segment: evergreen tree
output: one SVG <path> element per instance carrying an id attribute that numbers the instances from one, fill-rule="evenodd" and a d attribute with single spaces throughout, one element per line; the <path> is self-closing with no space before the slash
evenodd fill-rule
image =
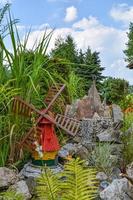
<path id="1" fill-rule="evenodd" d="M 128 43 L 126 45 L 127 47 L 125 51 L 124 52 L 126 56 L 126 61 L 130 62 L 128 63 L 133 62 L 133 23 L 130 23 L 129 28 L 129 33 L 127 33 L 128 39 Z"/>
<path id="2" fill-rule="evenodd" d="M 65 40 L 61 39 L 63 38 L 58 38 L 55 43 L 55 47 L 51 52 L 50 56 L 54 63 L 54 67 L 53 65 L 52 70 L 53 70 L 60 74 L 64 79 L 68 79 L 70 72 L 74 70 L 73 69 L 75 65 L 76 62 L 77 64 L 77 55 L 76 44 L 75 44 L 73 39 L 69 34 Z"/>
<path id="3" fill-rule="evenodd" d="M 51 53 L 52 57 L 56 57 L 64 59 L 67 61 L 68 61 L 72 63 L 76 63 L 77 61 L 77 55 L 76 44 L 75 44 L 73 39 L 69 34 L 65 40 L 61 39 L 63 38 L 58 38 L 55 43 L 55 49 L 53 49 Z"/>
<path id="4" fill-rule="evenodd" d="M 108 103 L 114 103 L 119 104 L 124 98 L 128 93 L 128 90 L 129 84 L 126 80 L 118 78 L 115 78 L 109 77 L 103 82 L 103 86 L 107 102 Z"/>
<path id="5" fill-rule="evenodd" d="M 78 57 L 77 58 L 78 64 L 84 64 L 85 60 L 85 55 L 82 50 L 81 48 L 78 53 Z"/>
<path id="6" fill-rule="evenodd" d="M 102 76 L 102 72 L 104 69 L 101 65 L 99 56 L 99 52 L 92 52 L 90 48 L 88 48 L 84 56 L 83 55 L 81 51 L 80 54 L 80 59 L 78 59 L 84 61 L 77 67 L 76 71 L 79 77 L 83 78 L 85 87 L 85 91 L 87 92 L 92 82 L 93 78 L 96 78 L 96 81 L 98 85 L 100 85 L 100 81 L 103 80 L 104 77 Z"/>

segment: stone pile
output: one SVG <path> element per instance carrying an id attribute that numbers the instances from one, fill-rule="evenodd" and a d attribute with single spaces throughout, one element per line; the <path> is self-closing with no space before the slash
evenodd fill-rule
<path id="1" fill-rule="evenodd" d="M 19 194 L 23 195 L 24 199 L 24 200 L 28 200 L 31 199 L 32 195 L 30 194 L 28 186 L 25 180 L 21 180 L 21 179 L 17 173 L 13 170 L 5 167 L 0 167 L 0 189 L 1 193 L 3 191 L 7 191 L 5 190 L 9 191 L 12 190 Z M 0 197 L 0 198 L 4 199 L 1 196 Z"/>

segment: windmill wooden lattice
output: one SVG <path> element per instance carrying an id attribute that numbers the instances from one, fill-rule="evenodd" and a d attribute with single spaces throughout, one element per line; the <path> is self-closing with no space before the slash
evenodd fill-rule
<path id="1" fill-rule="evenodd" d="M 60 147 L 59 144 L 58 139 L 55 133 L 54 129 L 54 125 L 62 129 L 70 135 L 75 136 L 77 132 L 78 132 L 80 127 L 80 123 L 79 121 L 57 113 L 54 118 L 50 110 L 53 105 L 57 99 L 64 89 L 66 85 L 60 84 L 56 84 L 49 89 L 48 94 L 45 99 L 45 103 L 47 106 L 45 109 L 41 110 L 36 109 L 33 105 L 26 102 L 19 97 L 15 97 L 13 100 L 12 107 L 12 111 L 17 114 L 26 116 L 30 117 L 34 114 L 38 115 L 37 121 L 36 119 L 35 124 L 22 139 L 20 143 L 20 148 L 27 148 L 32 154 L 34 163 L 40 164 L 41 163 L 45 163 L 49 165 L 51 165 L 55 164 L 55 159 L 57 155 L 57 153 Z"/>

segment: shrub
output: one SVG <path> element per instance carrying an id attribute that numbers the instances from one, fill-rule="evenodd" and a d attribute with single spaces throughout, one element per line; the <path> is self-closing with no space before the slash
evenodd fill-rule
<path id="1" fill-rule="evenodd" d="M 91 155 L 90 160 L 90 164 L 95 166 L 95 167 L 98 171 L 102 171 L 106 173 L 108 175 L 110 175 L 112 171 L 113 167 L 116 163 L 113 163 L 116 161 L 113 161 L 110 157 L 112 149 L 111 145 L 109 143 L 101 144 L 99 142 L 98 147 L 97 145 Z"/>

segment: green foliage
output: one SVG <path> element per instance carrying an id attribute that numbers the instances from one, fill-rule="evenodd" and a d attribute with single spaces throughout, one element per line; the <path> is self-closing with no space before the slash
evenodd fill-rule
<path id="1" fill-rule="evenodd" d="M 53 174 L 51 170 L 47 168 L 45 168 L 43 173 L 40 178 L 37 179 L 37 183 L 38 185 L 36 189 L 38 198 L 41 200 L 57 200 L 58 196 L 60 192 L 60 185 L 58 177 L 54 174 Z"/>
<path id="2" fill-rule="evenodd" d="M 99 143 L 95 148 L 90 158 L 90 164 L 95 166 L 95 168 L 99 171 L 103 171 L 107 174 L 110 175 L 114 166 L 117 164 L 115 163 L 114 162 L 110 157 L 112 149 L 111 144 L 109 143 L 101 144 Z"/>
<path id="3" fill-rule="evenodd" d="M 133 133 L 123 138 L 124 147 L 123 151 L 124 159 L 127 165 L 128 164 L 132 162 L 133 162 Z"/>
<path id="4" fill-rule="evenodd" d="M 129 28 L 129 32 L 127 33 L 128 41 L 126 45 L 127 49 L 126 47 L 126 50 L 124 50 L 125 56 L 126 54 L 126 59 L 129 63 L 133 61 L 133 23 L 130 23 Z"/>
<path id="5" fill-rule="evenodd" d="M 58 65 L 54 64 L 58 67 L 55 67 L 58 72 L 65 72 L 65 76 L 64 79 L 67 80 L 68 80 L 69 74 L 73 70 L 75 74 L 83 80 L 83 87 L 85 91 L 86 92 L 87 92 L 92 82 L 93 77 L 96 77 L 97 83 L 99 86 L 102 79 L 103 81 L 102 70 L 103 72 L 104 68 L 102 68 L 100 63 L 99 52 L 92 52 L 90 48 L 89 47 L 85 53 L 83 53 L 81 49 L 79 51 L 76 47 L 76 43 L 75 45 L 74 40 L 69 34 L 65 40 L 64 40 L 60 38 L 56 41 L 55 45 L 55 49 L 52 50 L 51 54 L 51 58 L 54 58 L 55 61 L 60 60 L 60 64 L 62 61 L 62 64 Z"/>
<path id="6" fill-rule="evenodd" d="M 126 95 L 120 102 L 120 105 L 123 110 L 126 110 L 128 108 L 132 108 L 133 110 L 133 94 L 128 94 L 130 95 Z"/>
<path id="7" fill-rule="evenodd" d="M 123 130 L 125 131 L 129 129 L 133 123 L 133 112 L 129 113 L 128 113 L 124 115 L 124 119 Z"/>
<path id="8" fill-rule="evenodd" d="M 9 151 L 10 143 L 12 135 L 12 129 L 10 124 L 11 118 L 10 107 L 11 99 L 15 96 L 19 94 L 19 89 L 15 88 L 14 88 L 10 86 L 12 81 L 8 81 L 5 85 L 0 85 L 0 166 L 4 166 L 6 162 L 9 155 Z"/>
<path id="9" fill-rule="evenodd" d="M 0 199 L 5 200 L 24 200 L 25 199 L 21 194 L 14 192 L 16 191 L 9 190 L 3 193 L 0 193 Z"/>
<path id="10" fill-rule="evenodd" d="M 66 84 L 68 89 L 68 93 L 70 100 L 70 102 L 72 102 L 77 99 L 83 96 L 84 94 L 83 85 L 84 87 L 83 80 L 84 79 L 82 79 L 76 75 L 75 74 L 74 72 L 71 72 L 69 75 L 68 83 L 67 81 Z"/>
<path id="11" fill-rule="evenodd" d="M 70 200 L 86 200 L 93 199 L 96 197 L 97 187 L 94 185 L 97 183 L 95 173 L 96 173 L 94 169 L 84 168 L 82 164 L 84 163 L 78 159 L 75 160 L 73 159 L 65 165 L 65 168 L 63 174 L 62 173 L 60 178 L 55 174 L 53 175 L 51 171 L 47 169 L 45 169 L 45 171 L 42 175 L 42 176 L 38 178 L 37 195 L 41 200 L 56 200 L 60 199 L 65 200 L 69 199 Z M 64 177 L 65 181 L 64 179 L 63 181 L 61 177 Z"/>
<path id="12" fill-rule="evenodd" d="M 124 143 L 123 153 L 124 159 L 126 163 L 127 164 L 131 163 L 133 160 L 133 133 L 126 135 L 122 137 L 123 145 Z M 128 130 L 130 128 L 132 128 L 133 130 L 133 112 L 129 113 L 128 113 L 124 115 L 124 125 L 122 129 L 124 132 Z"/>
<path id="13" fill-rule="evenodd" d="M 101 67 L 99 55 L 99 52 L 92 52 L 90 48 L 89 47 L 85 53 L 84 55 L 80 49 L 79 56 L 79 62 L 83 62 L 82 63 L 78 63 L 82 65 L 78 65 L 76 69 L 76 72 L 80 78 L 81 77 L 84 81 L 85 91 L 87 92 L 92 83 L 92 79 L 95 78 L 96 78 L 97 85 L 99 85 L 101 81 L 102 81 L 104 77 L 102 76 L 102 72 L 104 69 L 105 68 Z"/>
<path id="14" fill-rule="evenodd" d="M 9 13 L 10 5 L 9 3 L 5 3 L 5 5 L 1 8 L 0 9 L 0 34 L 3 39 L 8 33 L 8 21 L 7 23 L 5 22 L 6 14 L 8 14 Z M 18 20 L 11 20 L 11 24 L 15 24 L 17 21 Z"/>
<path id="15" fill-rule="evenodd" d="M 106 79 L 103 83 L 103 89 L 102 91 L 104 95 L 105 96 L 108 103 L 114 103 L 119 104 L 125 96 L 126 95 L 128 94 L 128 88 L 129 84 L 126 80 L 118 78 L 114 78 L 110 77 Z"/>
<path id="16" fill-rule="evenodd" d="M 66 199 L 73 200 L 85 200 L 94 199 L 96 196 L 96 191 L 97 189 L 95 185 L 97 182 L 95 176 L 96 172 L 94 169 L 84 168 L 83 168 L 82 164 L 84 163 L 78 159 L 74 160 L 72 160 L 72 161 L 66 164 L 65 169 L 63 174 L 66 179 L 66 181 L 64 181 L 61 187 L 63 192 L 62 196 L 62 200 L 68 200 Z"/>
<path id="17" fill-rule="evenodd" d="M 58 38 L 55 43 L 55 47 L 52 51 L 51 54 L 53 57 L 60 58 L 64 59 L 72 63 L 76 63 L 77 61 L 77 55 L 76 44 L 75 44 L 73 39 L 69 34 L 65 40 L 61 39 L 63 38 Z"/>

